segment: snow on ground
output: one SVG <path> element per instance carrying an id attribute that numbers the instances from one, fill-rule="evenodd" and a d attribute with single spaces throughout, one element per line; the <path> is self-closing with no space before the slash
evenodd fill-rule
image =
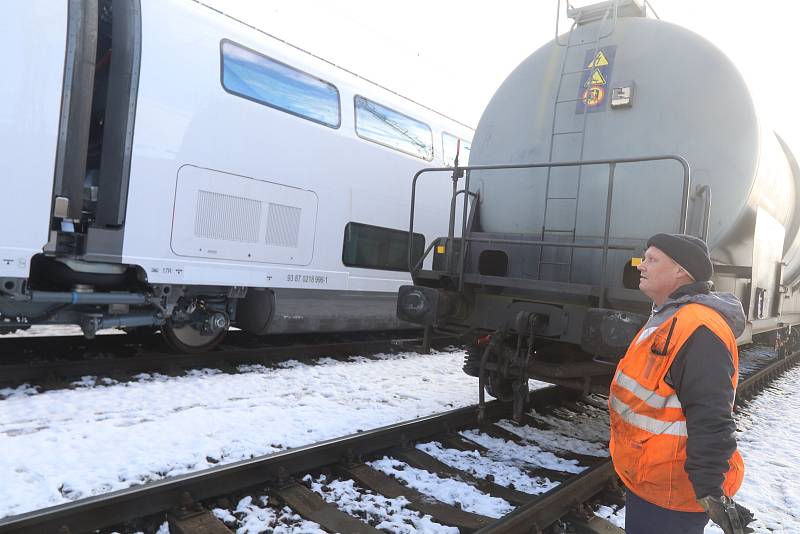
<path id="1" fill-rule="evenodd" d="M 493 437 L 475 430 L 467 430 L 459 433 L 464 437 L 489 449 L 489 456 L 495 460 L 519 466 L 536 467 L 569 473 L 579 473 L 586 469 L 578 464 L 576 460 L 563 459 L 552 453 L 544 450 L 534 444 L 522 445 L 502 439 Z"/>
<path id="2" fill-rule="evenodd" d="M 551 430 L 564 436 L 589 442 L 608 443 L 609 439 L 609 428 L 607 412 L 586 404 L 582 408 L 582 412 L 578 413 L 562 407 L 558 407 L 548 414 L 540 414 L 533 410 L 528 414 L 536 421 L 545 425 Z M 605 400 L 598 397 L 597 401 L 604 404 Z"/>
<path id="3" fill-rule="evenodd" d="M 27 329 L 21 330 L 12 333 L 4 334 L 0 334 L 0 339 L 16 337 L 34 337 L 57 336 L 84 336 L 83 332 L 79 326 L 71 325 L 39 325 L 32 326 Z M 111 329 L 105 329 L 97 331 L 96 335 L 116 335 L 125 334 L 124 331 L 113 328 Z"/>
<path id="4" fill-rule="evenodd" d="M 472 404 L 477 400 L 476 379 L 462 373 L 463 352 L 422 355 L 408 353 L 346 362 L 324 359 L 316 366 L 289 362 L 274 370 L 254 365 L 242 374 L 225 374 L 209 370 L 192 372 L 178 378 L 142 374 L 135 382 L 38 393 L 32 388 L 19 388 L 0 404 L 0 518 L 138 484 L 328 439 Z"/>
<path id="5" fill-rule="evenodd" d="M 75 389 L 41 392 L 29 385 L 0 390 L 0 518 L 145 482 L 302 445 L 472 404 L 477 398 L 476 379 L 461 373 L 463 351 L 428 355 L 404 354 L 339 361 L 323 358 L 315 365 L 286 361 L 275 368 L 242 365 L 239 374 L 225 374 L 215 370 L 196 370 L 176 378 L 147 373 L 123 383 L 87 377 L 75 383 Z M 794 414 L 800 414 L 800 369 L 794 369 L 737 415 L 740 448 L 748 468 L 738 499 L 757 514 L 756 532 L 800 533 L 800 438 Z M 529 414 L 548 430 L 507 428 L 539 444 L 525 447 L 470 430 L 462 434 L 491 450 L 485 455 L 447 449 L 434 442 L 417 446 L 450 466 L 463 467 L 478 477 L 492 476 L 495 482 L 532 493 L 544 492 L 555 483 L 527 475 L 524 470 L 539 467 L 575 473 L 584 469 L 575 460 L 563 460 L 551 452 L 581 441 L 591 450 L 607 439 L 606 412 L 588 407 L 580 414 L 561 407 L 548 414 Z M 320 489 L 324 497 L 356 515 L 374 514 L 373 521 L 384 520 L 391 531 L 404 532 L 402 525 L 417 525 L 417 530 L 432 531 L 439 528 L 398 502 L 370 495 L 346 480 Z M 488 500 L 481 492 L 449 483 L 438 489 L 425 474 L 394 460 L 384 459 L 375 464 L 420 490 L 488 515 L 502 514 L 508 503 Z M 277 511 L 255 497 L 231 511 L 219 510 L 241 532 L 256 532 L 270 525 L 277 532 L 314 532 L 316 525 L 305 523 L 288 509 Z M 624 510 L 599 510 L 617 524 L 624 522 Z M 710 525 L 706 533 L 721 532 Z"/>
<path id="6" fill-rule="evenodd" d="M 4 400 L 11 397 L 22 397 L 35 395 L 39 393 L 39 388 L 26 383 L 16 387 L 12 387 L 0 388 L 0 400 Z"/>
<path id="7" fill-rule="evenodd" d="M 236 534 L 258 534 L 268 532 L 275 534 L 326 534 L 319 524 L 303 519 L 289 508 L 285 507 L 277 511 L 268 505 L 268 498 L 263 496 L 255 500 L 250 496 L 240 500 L 233 513 L 225 509 L 219 508 L 213 510 L 214 515 L 230 527 L 235 528 Z M 162 534 L 169 534 L 168 530 Z"/>
<path id="8" fill-rule="evenodd" d="M 453 479 L 442 478 L 433 473 L 412 467 L 405 463 L 392 458 L 384 457 L 379 460 L 367 462 L 370 467 L 397 478 L 412 488 L 437 500 L 460 508 L 465 511 L 490 517 L 498 518 L 514 510 L 514 506 L 501 498 L 493 497 L 482 492 L 469 484 Z"/>
<path id="9" fill-rule="evenodd" d="M 800 530 L 800 392 L 797 386 L 800 381 L 800 368 L 794 368 L 788 372 L 737 414 L 738 437 L 739 449 L 744 459 L 746 471 L 743 486 L 734 498 L 755 512 L 757 519 L 754 530 L 758 533 L 769 532 L 776 534 L 797 534 Z"/>
<path id="10" fill-rule="evenodd" d="M 605 519 L 620 528 L 624 528 L 624 519 L 625 509 L 624 507 L 620 508 L 601 505 L 595 512 L 596 515 Z"/>
<path id="11" fill-rule="evenodd" d="M 413 534 L 417 532 L 449 534 L 458 534 L 459 530 L 453 527 L 442 525 L 434 521 L 430 515 L 423 515 L 407 507 L 409 501 L 403 497 L 397 498 L 389 498 L 358 487 L 353 480 L 336 480 L 328 481 L 326 475 L 320 475 L 316 480 L 307 474 L 303 480 L 315 492 L 322 496 L 325 501 L 334 504 L 341 510 L 353 516 L 367 521 L 378 529 L 397 534 Z"/>
<path id="12" fill-rule="evenodd" d="M 429 442 L 416 445 L 416 448 L 430 455 L 449 466 L 466 472 L 478 478 L 485 479 L 490 478 L 496 484 L 534 495 L 540 494 L 550 490 L 558 484 L 543 477 L 531 477 L 523 470 L 515 466 L 496 461 L 473 450 L 467 451 L 446 448 L 437 442 Z"/>
<path id="13" fill-rule="evenodd" d="M 554 431 L 541 429 L 518 425 L 508 420 L 501 420 L 496 425 L 522 438 L 528 442 L 538 445 L 545 449 L 558 454 L 562 452 L 571 452 L 590 456 L 605 457 L 609 455 L 607 443 L 592 442 L 583 440 Z M 597 423 L 605 424 L 602 420 Z"/>

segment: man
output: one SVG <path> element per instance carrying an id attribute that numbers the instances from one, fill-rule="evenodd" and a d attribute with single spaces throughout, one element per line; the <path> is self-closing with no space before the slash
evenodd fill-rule
<path id="1" fill-rule="evenodd" d="M 741 304 L 733 294 L 710 292 L 713 269 L 705 241 L 695 237 L 681 234 L 657 234 L 648 240 L 644 258 L 639 266 L 641 291 L 653 300 L 653 313 L 631 344 L 617 368 L 610 390 L 611 437 L 610 448 L 616 471 L 626 486 L 626 533 L 631 534 L 701 534 L 710 517 L 727 534 L 753 533 L 747 525 L 753 518 L 750 511 L 730 500 L 741 485 L 744 473 L 742 458 L 736 449 L 732 412 L 738 376 L 738 355 L 736 339 L 744 330 L 745 318 Z"/>

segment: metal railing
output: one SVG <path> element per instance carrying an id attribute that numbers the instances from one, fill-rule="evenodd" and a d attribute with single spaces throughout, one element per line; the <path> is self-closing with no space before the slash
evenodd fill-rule
<path id="1" fill-rule="evenodd" d="M 625 7 L 620 5 L 620 0 L 608 0 L 606 7 L 606 13 L 604 17 L 603 22 L 607 19 L 609 14 L 613 17 L 610 31 L 602 36 L 601 38 L 609 37 L 615 31 L 620 7 Z M 555 35 L 555 43 L 559 46 L 567 46 L 567 43 L 563 43 L 559 34 L 560 28 L 562 5 L 561 0 L 557 0 Z M 656 19 L 660 20 L 660 17 L 649 0 L 642 0 L 641 5 L 645 17 L 650 11 Z M 580 10 L 572 6 L 570 1 L 566 0 L 566 13 L 568 18 L 572 18 L 572 14 Z M 574 30 L 578 23 L 576 20 L 565 33 L 570 33 Z"/>
<path id="2" fill-rule="evenodd" d="M 698 187 L 693 196 L 694 199 L 701 196 L 704 198 L 703 217 L 701 222 L 700 220 L 699 236 L 703 238 L 704 241 L 708 242 L 709 223 L 710 219 L 712 195 L 711 194 L 710 186 L 706 184 Z"/>
<path id="3" fill-rule="evenodd" d="M 601 22 L 606 22 L 610 14 L 612 17 L 611 29 L 607 32 L 602 34 L 598 33 L 595 42 L 606 38 L 613 34 L 616 28 L 619 15 L 619 0 L 609 0 L 608 4 Z M 571 41 L 571 35 L 577 26 L 579 21 L 574 21 L 567 33 L 569 34 L 567 43 L 561 43 L 559 32 L 561 7 L 561 0 L 557 0 L 556 27 L 555 43 L 559 46 L 568 46 Z M 571 18 L 570 12 L 575 10 L 568 0 L 566 2 L 567 17 Z"/>
<path id="4" fill-rule="evenodd" d="M 554 247 L 594 249 L 602 249 L 602 264 L 600 280 L 600 307 L 604 301 L 608 254 L 609 250 L 634 249 L 630 247 L 610 244 L 610 228 L 612 217 L 612 204 L 616 166 L 622 164 L 673 160 L 677 162 L 683 167 L 683 179 L 678 233 L 686 233 L 688 205 L 691 183 L 689 162 L 680 155 L 660 155 L 643 157 L 544 163 L 481 165 L 458 167 L 438 167 L 422 169 L 415 174 L 412 183 L 408 251 L 408 266 L 412 277 L 420 268 L 433 247 L 433 242 L 415 263 L 413 256 L 413 237 L 415 214 L 417 182 L 423 174 L 438 172 L 450 172 L 449 178 L 453 181 L 453 196 L 451 200 L 450 220 L 447 251 L 448 259 L 448 272 L 452 273 L 450 256 L 455 238 L 454 231 L 457 206 L 456 197 L 460 194 L 465 193 L 462 205 L 461 236 L 457 277 L 459 291 L 463 290 L 466 253 L 469 244 L 473 242 L 489 242 Z M 468 214 L 468 197 L 476 195 L 470 191 L 470 179 L 472 171 L 506 170 L 592 166 L 605 165 L 609 167 L 603 238 L 602 244 L 552 242 L 541 240 L 472 238 L 467 226 Z M 465 186 L 459 190 L 457 184 L 463 177 Z"/>

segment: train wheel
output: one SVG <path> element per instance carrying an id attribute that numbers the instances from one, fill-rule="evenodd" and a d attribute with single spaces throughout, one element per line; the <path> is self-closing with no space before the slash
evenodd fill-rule
<path id="1" fill-rule="evenodd" d="M 203 332 L 192 324 L 185 323 L 179 324 L 174 323 L 172 319 L 168 319 L 161 328 L 162 334 L 167 344 L 176 351 L 184 353 L 197 353 L 206 352 L 214 349 L 224 338 L 227 332 L 227 324 L 221 328 L 217 328 L 208 332 Z"/>
<path id="2" fill-rule="evenodd" d="M 491 371 L 488 375 L 488 379 L 485 385 L 486 392 L 494 398 L 503 402 L 509 402 L 513 400 L 514 395 L 513 384 L 513 380 L 501 376 Z"/>
<path id="3" fill-rule="evenodd" d="M 470 376 L 477 377 L 479 376 L 481 358 L 482 356 L 483 348 L 475 344 L 471 344 L 467 351 L 462 369 L 464 373 Z"/>

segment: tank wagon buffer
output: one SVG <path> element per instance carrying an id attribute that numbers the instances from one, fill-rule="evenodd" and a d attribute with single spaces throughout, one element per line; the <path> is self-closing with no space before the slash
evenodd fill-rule
<path id="1" fill-rule="evenodd" d="M 588 391 L 606 392 L 615 364 L 650 312 L 651 302 L 639 291 L 637 266 L 649 237 L 658 232 L 688 233 L 706 238 L 713 255 L 715 290 L 734 292 L 743 303 L 749 325 L 739 342 L 747 342 L 757 333 L 776 331 L 785 336 L 800 319 L 800 210 L 796 209 L 800 175 L 795 157 L 780 137 L 760 124 L 754 102 L 734 61 L 701 37 L 681 27 L 649 16 L 639 2 L 620 0 L 567 11 L 573 27 L 530 55 L 508 76 L 485 109 L 474 136 L 469 165 L 452 171 L 451 234 L 433 243 L 423 259 L 408 254 L 414 285 L 401 287 L 398 298 L 398 317 L 438 330 L 462 334 L 473 341 L 463 370 L 478 377 L 492 395 L 507 400 L 527 393 L 527 377 Z M 426 180 L 442 179 L 442 171 L 430 169 L 414 176 L 411 221 L 413 231 L 417 185 Z"/>

